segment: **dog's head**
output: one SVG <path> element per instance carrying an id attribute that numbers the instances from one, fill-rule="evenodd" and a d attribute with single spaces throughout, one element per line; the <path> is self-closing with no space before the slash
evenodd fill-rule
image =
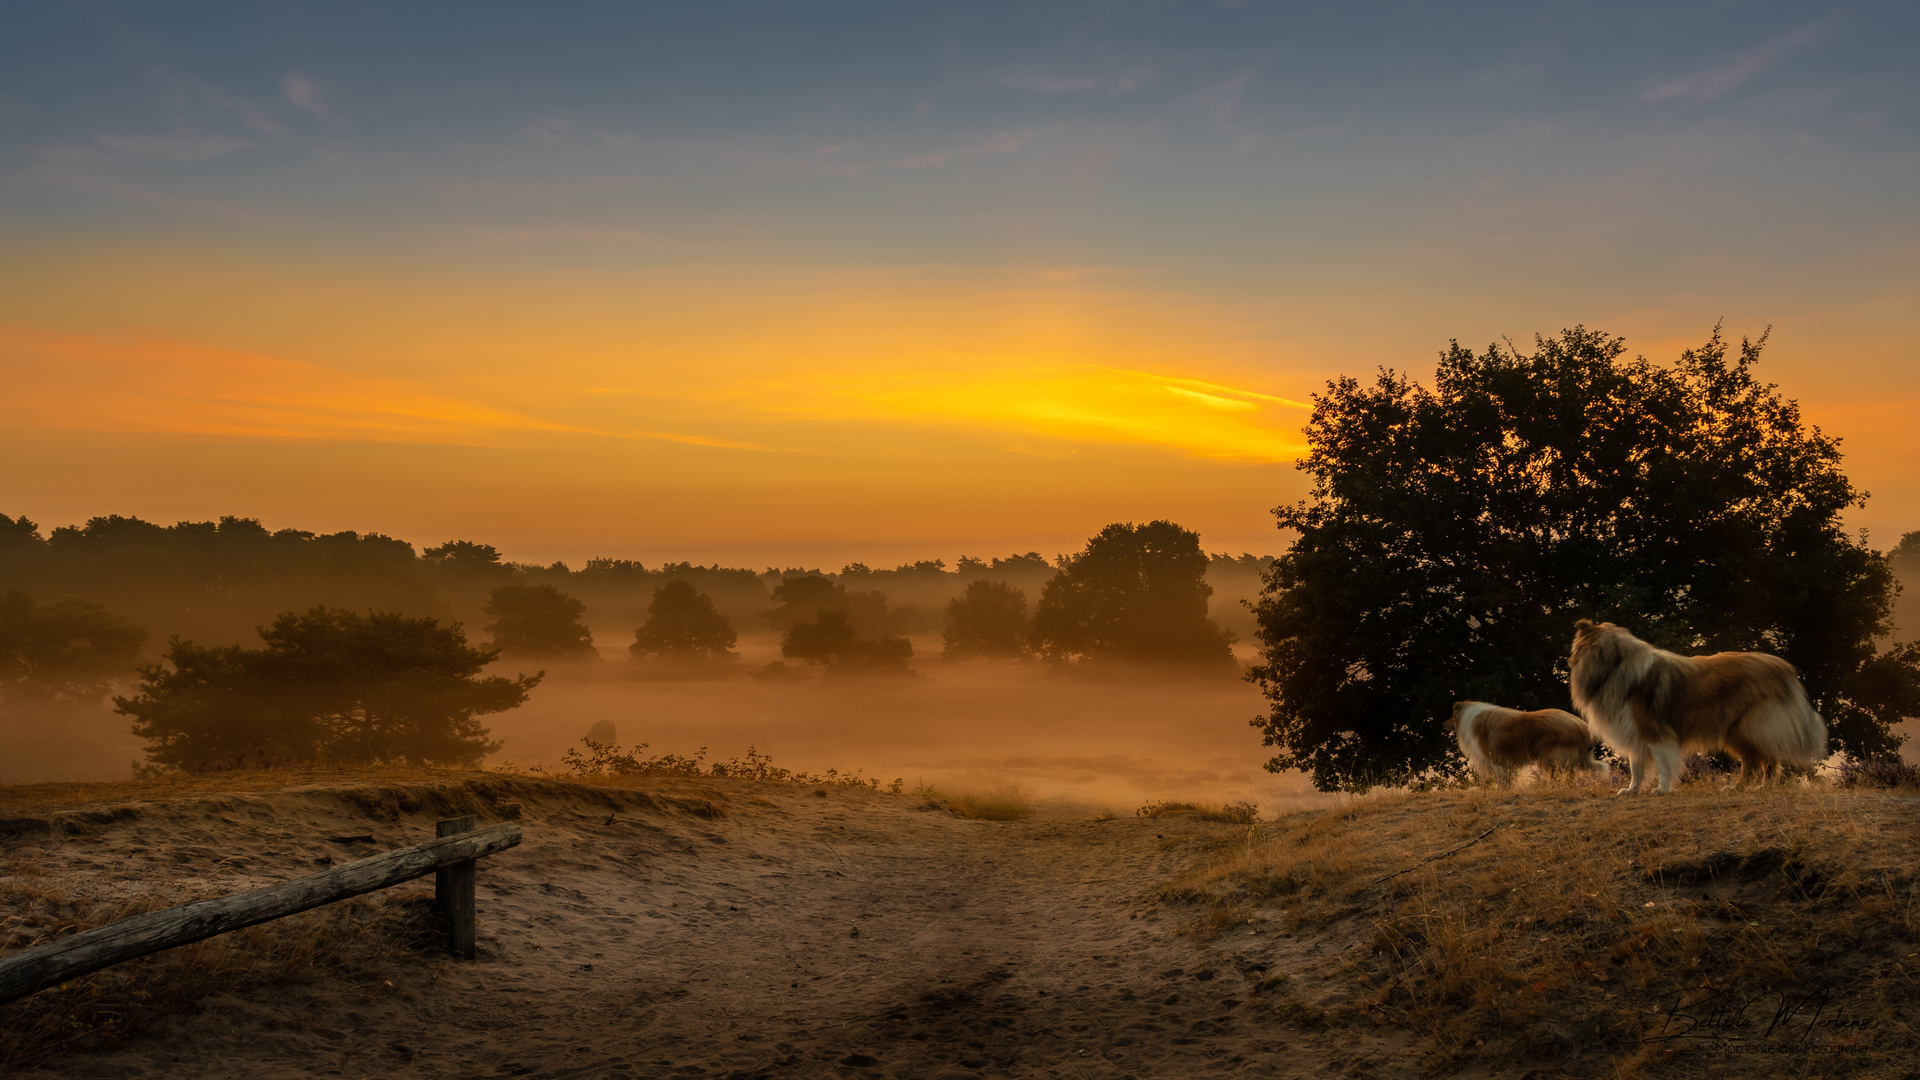
<path id="1" fill-rule="evenodd" d="M 1576 622 L 1572 650 L 1573 655 L 1577 657 L 1589 646 L 1606 633 L 1617 629 L 1616 625 L 1608 622 L 1597 623 L 1583 618 Z"/>
<path id="2" fill-rule="evenodd" d="M 1470 701 L 1456 701 L 1452 713 L 1445 725 L 1450 732 L 1457 733 L 1463 709 L 1475 703 Z"/>

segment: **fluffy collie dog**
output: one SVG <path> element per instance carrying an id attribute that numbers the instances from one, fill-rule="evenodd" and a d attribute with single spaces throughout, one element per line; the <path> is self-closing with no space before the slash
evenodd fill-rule
<path id="1" fill-rule="evenodd" d="M 1457 701 L 1446 727 L 1455 733 L 1461 750 L 1477 775 L 1505 786 L 1512 783 L 1518 771 L 1531 763 L 1548 775 L 1578 776 L 1582 774 L 1605 775 L 1609 769 L 1592 756 L 1592 736 L 1586 722 L 1560 709 L 1522 711 L 1476 701 Z"/>
<path id="2" fill-rule="evenodd" d="M 1764 653 L 1729 652 L 1691 658 L 1655 648 L 1615 625 L 1582 620 L 1578 621 L 1570 658 L 1572 700 L 1596 734 L 1631 763 L 1631 782 L 1620 794 L 1641 793 L 1652 771 L 1658 772 L 1656 793 L 1668 793 L 1680 774 L 1683 752 L 1729 750 L 1742 762 L 1741 785 L 1774 779 L 1783 763 L 1808 767 L 1826 754 L 1826 730 L 1822 718 L 1814 711 L 1791 664 Z"/>

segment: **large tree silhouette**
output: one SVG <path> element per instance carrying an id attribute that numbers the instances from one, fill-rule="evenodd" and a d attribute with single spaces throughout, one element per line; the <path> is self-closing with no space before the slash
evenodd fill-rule
<path id="1" fill-rule="evenodd" d="M 1841 472 L 1838 441 L 1803 423 L 1796 405 L 1753 377 L 1765 338 L 1731 349 L 1718 332 L 1669 368 L 1626 356 L 1622 340 L 1577 327 L 1526 352 L 1491 347 L 1478 356 L 1454 343 L 1442 356 L 1433 390 L 1386 370 L 1370 384 L 1342 377 L 1316 397 L 1302 469 L 1314 480 L 1308 499 L 1276 509 L 1279 524 L 1299 538 L 1272 568 L 1256 611 L 1265 658 L 1251 673 L 1273 704 L 1257 725 L 1276 752 L 1267 768 L 1306 770 L 1322 789 L 1362 788 L 1457 764 L 1441 720 L 1456 699 L 1480 699 L 1523 708 L 1570 707 L 1565 659 L 1576 618 L 1613 621 L 1659 646 L 1687 653 L 1761 649 L 1793 662 L 1829 725 L 1832 748 L 1858 757 L 1891 754 L 1899 744 L 1888 725 L 1916 711 L 1920 649 L 1875 650 L 1874 637 L 1886 632 L 1893 580 L 1885 559 L 1845 532 L 1839 514 L 1863 501 Z"/>

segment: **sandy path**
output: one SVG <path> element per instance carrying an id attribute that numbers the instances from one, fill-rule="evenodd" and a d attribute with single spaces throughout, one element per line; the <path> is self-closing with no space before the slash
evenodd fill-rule
<path id="1" fill-rule="evenodd" d="M 1410 1061 L 1392 1037 L 1343 1035 L 1337 1046 L 1280 1026 L 1245 1004 L 1254 981 L 1322 944 L 1239 930 L 1206 945 L 1177 934 L 1142 898 L 1192 859 L 1190 839 L 1222 829 L 1185 819 L 1096 819 L 1060 805 L 1021 823 L 962 821 L 909 796 L 776 785 L 687 785 L 672 790 L 716 795 L 727 813 L 713 820 L 520 788 L 526 844 L 482 864 L 479 958 L 469 963 L 431 954 L 409 960 L 404 986 L 381 998 L 319 984 L 256 988 L 207 999 L 196 1013 L 114 1052 L 58 1059 L 42 1076 L 233 1076 L 256 1080 L 293 1076 L 899 1076 L 1316 1076 L 1364 1054 L 1373 1066 Z M 48 839 L 43 861 L 110 864 L 117 850 L 150 852 L 165 840 L 188 845 L 196 813 L 252 822 L 263 881 L 310 862 L 330 831 L 367 826 L 366 802 L 313 792 L 248 797 L 212 810 L 149 805 L 84 846 Z M 380 823 L 381 847 L 427 836 L 441 807 L 421 806 Z M 235 841 L 207 854 L 232 856 Z"/>

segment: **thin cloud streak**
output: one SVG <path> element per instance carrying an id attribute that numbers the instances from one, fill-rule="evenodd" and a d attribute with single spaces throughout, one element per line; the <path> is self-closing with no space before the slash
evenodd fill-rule
<path id="1" fill-rule="evenodd" d="M 19 326 L 0 326 L 0 369 L 6 370 L 18 430 L 207 436 L 268 440 L 395 442 L 459 445 L 503 445 L 529 435 L 577 435 L 625 441 L 663 441 L 737 450 L 765 449 L 757 444 L 689 433 L 641 429 L 607 430 L 541 419 L 510 410 L 439 393 L 416 383 L 155 336 L 112 336 L 47 332 Z"/>
<path id="2" fill-rule="evenodd" d="M 1826 21 L 1800 26 L 1724 63 L 1690 75 L 1653 86 L 1642 94 L 1641 101 L 1652 103 L 1684 98 L 1694 104 L 1705 104 L 1719 99 L 1774 67 L 1786 56 L 1814 41 L 1826 27 Z"/>

